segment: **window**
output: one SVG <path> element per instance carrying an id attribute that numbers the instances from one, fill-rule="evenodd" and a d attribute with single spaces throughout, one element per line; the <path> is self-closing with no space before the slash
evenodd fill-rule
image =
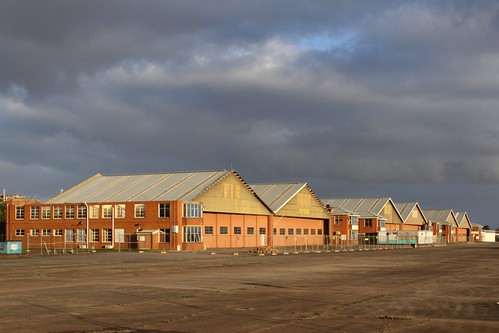
<path id="1" fill-rule="evenodd" d="M 253 235 L 254 233 L 254 227 L 247 227 L 247 235 Z"/>
<path id="2" fill-rule="evenodd" d="M 288 230 L 288 235 L 293 235 L 294 233 L 294 229 L 290 228 Z"/>
<path id="3" fill-rule="evenodd" d="M 21 229 L 16 229 L 15 231 L 15 235 L 18 236 L 24 236 L 25 234 L 25 230 Z"/>
<path id="4" fill-rule="evenodd" d="M 266 235 L 266 228 L 264 227 L 260 227 L 259 230 L 259 235 Z"/>
<path id="5" fill-rule="evenodd" d="M 220 229 L 220 234 L 223 235 L 227 235 L 228 233 L 228 227 L 224 226 L 221 226 Z"/>
<path id="6" fill-rule="evenodd" d="M 112 237 L 113 237 L 112 233 L 112 229 L 103 229 L 103 242 L 112 242 Z"/>
<path id="7" fill-rule="evenodd" d="M 68 242 L 73 242 L 74 240 L 74 230 L 72 229 L 66 229 L 65 232 L 65 241 Z"/>
<path id="8" fill-rule="evenodd" d="M 25 215 L 25 207 L 23 206 L 16 206 L 16 218 L 17 220 L 21 220 L 24 219 Z"/>
<path id="9" fill-rule="evenodd" d="M 135 204 L 135 218 L 144 218 L 145 216 L 145 204 Z"/>
<path id="10" fill-rule="evenodd" d="M 51 234 L 51 230 L 49 229 L 43 229 L 42 232 L 42 236 L 50 236 Z"/>
<path id="11" fill-rule="evenodd" d="M 184 217 L 191 218 L 201 218 L 202 216 L 202 206 L 201 204 L 193 203 L 187 203 L 185 204 L 184 205 Z"/>
<path id="12" fill-rule="evenodd" d="M 125 204 L 119 204 L 115 206 L 115 217 L 118 218 L 125 218 Z"/>
<path id="13" fill-rule="evenodd" d="M 94 219 L 100 218 L 99 217 L 99 205 L 90 205 L 89 208 L 90 212 L 89 213 L 89 218 Z"/>
<path id="14" fill-rule="evenodd" d="M 354 230 L 351 230 L 350 232 L 351 240 L 358 240 L 358 231 Z"/>
<path id="15" fill-rule="evenodd" d="M 51 217 L 51 207 L 49 206 L 43 206 L 42 209 L 42 219 L 50 219 Z"/>
<path id="16" fill-rule="evenodd" d="M 90 232 L 90 241 L 93 242 L 99 242 L 99 229 L 91 229 Z"/>
<path id="17" fill-rule="evenodd" d="M 385 227 L 385 222 L 386 221 L 382 220 L 380 222 L 380 227 L 383 228 Z"/>
<path id="18" fill-rule="evenodd" d="M 273 228 L 273 235 L 277 235 L 277 229 L 275 228 Z"/>
<path id="19" fill-rule="evenodd" d="M 65 209 L 65 218 L 68 219 L 73 219 L 75 215 L 74 216 L 75 212 L 74 206 L 66 206 Z"/>
<path id="20" fill-rule="evenodd" d="M 315 235 L 316 233 L 316 229 L 311 229 L 310 232 L 311 235 Z"/>
<path id="21" fill-rule="evenodd" d="M 159 203 L 159 208 L 158 206 L 159 213 L 159 217 L 161 218 L 165 218 L 170 217 L 170 204 L 168 203 Z"/>
<path id="22" fill-rule="evenodd" d="M 334 216 L 334 224 L 337 225 L 341 224 L 342 222 L 342 216 Z"/>
<path id="23" fill-rule="evenodd" d="M 285 235 L 285 229 L 284 228 L 280 228 L 279 233 L 281 235 Z"/>
<path id="24" fill-rule="evenodd" d="M 234 235 L 240 235 L 242 232 L 241 227 L 234 227 Z"/>
<path id="25" fill-rule="evenodd" d="M 110 219 L 112 216 L 112 206 L 110 205 L 103 205 L 102 208 L 102 218 L 105 218 Z"/>
<path id="26" fill-rule="evenodd" d="M 304 231 L 304 235 L 308 235 L 309 233 L 309 229 L 306 228 L 302 231 Z"/>
<path id="27" fill-rule="evenodd" d="M 31 229 L 30 232 L 30 236 L 39 236 L 39 230 L 37 229 Z"/>
<path id="28" fill-rule="evenodd" d="M 77 210 L 77 217 L 80 218 L 86 218 L 87 216 L 87 209 L 85 205 L 78 205 Z"/>
<path id="29" fill-rule="evenodd" d="M 125 229 L 115 229 L 115 242 L 120 243 L 124 243 L 125 241 Z"/>
<path id="30" fill-rule="evenodd" d="M 202 241 L 201 232 L 201 226 L 184 226 L 183 234 L 184 238 L 183 241 L 187 243 L 200 242 Z"/>
<path id="31" fill-rule="evenodd" d="M 364 224 L 365 227 L 371 227 L 373 226 L 372 219 L 365 219 Z"/>
<path id="32" fill-rule="evenodd" d="M 358 217 L 354 216 L 353 215 L 350 219 L 351 226 L 352 225 L 358 225 Z"/>
<path id="33" fill-rule="evenodd" d="M 62 219 L 62 206 L 54 206 L 53 209 L 54 214 L 52 215 L 54 215 L 54 219 Z"/>
<path id="34" fill-rule="evenodd" d="M 77 242 L 86 242 L 87 238 L 87 236 L 86 229 L 77 229 Z"/>
<path id="35" fill-rule="evenodd" d="M 213 233 L 213 226 L 205 226 L 205 234 L 207 234 L 212 235 Z"/>
<path id="36" fill-rule="evenodd" d="M 296 235 L 301 235 L 301 231 L 303 230 L 299 229 L 296 229 Z"/>
<path id="37" fill-rule="evenodd" d="M 323 230 L 321 229 L 317 229 L 317 231 L 318 235 L 322 235 L 323 234 Z"/>
<path id="38" fill-rule="evenodd" d="M 170 229 L 168 228 L 163 228 L 165 229 L 160 229 L 160 242 L 170 242 Z"/>
<path id="39" fill-rule="evenodd" d="M 40 207 L 36 206 L 32 206 L 31 208 L 30 206 L 30 218 L 33 219 L 39 219 Z"/>
<path id="40" fill-rule="evenodd" d="M 63 235 L 62 230 L 63 229 L 54 229 L 53 234 L 55 236 L 61 236 Z"/>

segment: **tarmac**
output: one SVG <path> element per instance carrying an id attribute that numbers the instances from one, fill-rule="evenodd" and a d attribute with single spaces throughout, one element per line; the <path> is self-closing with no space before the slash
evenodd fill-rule
<path id="1" fill-rule="evenodd" d="M 437 247 L 383 250 L 265 255 L 258 255 L 239 250 L 211 250 L 199 252 L 106 252 L 24 256 L 0 255 L 0 332 L 300 332 L 499 332 L 499 243 L 479 244 L 468 243 Z"/>

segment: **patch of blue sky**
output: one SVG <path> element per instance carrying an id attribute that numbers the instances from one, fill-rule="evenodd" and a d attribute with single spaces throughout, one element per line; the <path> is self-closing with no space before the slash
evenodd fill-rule
<path id="1" fill-rule="evenodd" d="M 349 32 L 334 34 L 327 32 L 323 32 L 302 37 L 298 39 L 295 43 L 300 49 L 305 50 L 322 51 L 320 52 L 331 51 L 349 53 L 354 52 L 357 42 L 357 37 L 355 33 Z"/>

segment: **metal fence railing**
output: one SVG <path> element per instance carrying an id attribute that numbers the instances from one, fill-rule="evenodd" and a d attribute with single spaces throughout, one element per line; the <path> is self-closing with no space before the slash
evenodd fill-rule
<path id="1" fill-rule="evenodd" d="M 265 235 L 204 235 L 198 243 L 198 249 L 210 250 L 217 249 L 232 249 L 236 251 L 255 251 L 262 248 L 272 249 L 272 253 L 298 253 L 331 252 L 378 249 L 389 249 L 422 246 L 438 246 L 447 244 L 445 236 L 434 236 L 428 244 L 418 244 L 417 238 L 413 236 L 381 237 L 375 234 L 359 234 L 357 239 L 351 240 L 337 236 L 313 235 Z M 136 233 L 125 234 L 114 242 L 90 241 L 73 239 L 69 241 L 61 236 L 53 236 L 27 235 L 23 244 L 23 250 L 28 254 L 38 254 L 42 255 L 90 252 L 100 250 L 128 251 L 151 250 L 163 252 L 170 251 L 175 251 L 182 248 L 173 248 L 173 243 L 162 237 L 150 243 L 142 243 Z"/>

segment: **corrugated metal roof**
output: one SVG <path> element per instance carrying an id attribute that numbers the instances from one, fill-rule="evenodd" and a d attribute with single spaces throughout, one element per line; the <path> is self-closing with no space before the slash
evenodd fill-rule
<path id="1" fill-rule="evenodd" d="M 417 202 L 410 202 L 402 203 L 396 202 L 398 203 L 394 203 L 395 206 L 399 212 L 404 222 L 409 218 L 412 213 L 413 210 L 416 209 L 420 212 L 425 223 L 429 223 L 424 212 L 421 208 Z"/>
<path id="2" fill-rule="evenodd" d="M 389 198 L 343 198 L 339 199 L 335 198 L 329 199 L 321 199 L 324 205 L 329 205 L 334 208 L 340 208 L 352 212 L 356 213 L 363 218 L 368 218 L 372 217 L 379 218 L 384 218 L 381 212 L 384 207 L 391 199 Z"/>
<path id="3" fill-rule="evenodd" d="M 412 203 L 394 203 L 397 208 L 397 209 L 402 217 L 403 221 L 405 222 L 411 214 L 416 205 L 416 203 L 414 202 Z"/>
<path id="4" fill-rule="evenodd" d="M 472 226 L 472 224 L 467 213 L 468 212 L 457 212 L 454 214 L 457 221 L 459 227 L 462 228 L 471 228 Z"/>
<path id="5" fill-rule="evenodd" d="M 308 185 L 305 183 L 280 183 L 276 184 L 250 184 L 250 186 L 266 205 L 275 213 L 276 213 L 284 206 L 305 187 Z"/>
<path id="6" fill-rule="evenodd" d="M 230 173 L 235 173 L 234 171 L 220 170 L 215 171 L 176 172 L 168 173 L 142 174 L 113 175 L 107 176 L 98 174 L 63 192 L 55 197 L 48 200 L 47 203 L 68 203 L 91 202 L 113 202 L 177 200 L 191 201 Z"/>
<path id="7" fill-rule="evenodd" d="M 437 209 L 433 210 L 423 210 L 424 213 L 426 217 L 429 222 L 437 222 L 441 224 L 452 224 L 453 226 L 457 226 L 452 210 L 446 209 Z M 451 221 L 448 220 L 450 217 Z"/>
<path id="8" fill-rule="evenodd" d="M 350 215 L 357 216 L 359 215 L 355 212 L 349 210 L 345 208 L 337 207 L 332 207 L 332 206 L 330 207 L 334 209 L 332 211 L 330 214 L 334 216 L 335 215 Z"/>

